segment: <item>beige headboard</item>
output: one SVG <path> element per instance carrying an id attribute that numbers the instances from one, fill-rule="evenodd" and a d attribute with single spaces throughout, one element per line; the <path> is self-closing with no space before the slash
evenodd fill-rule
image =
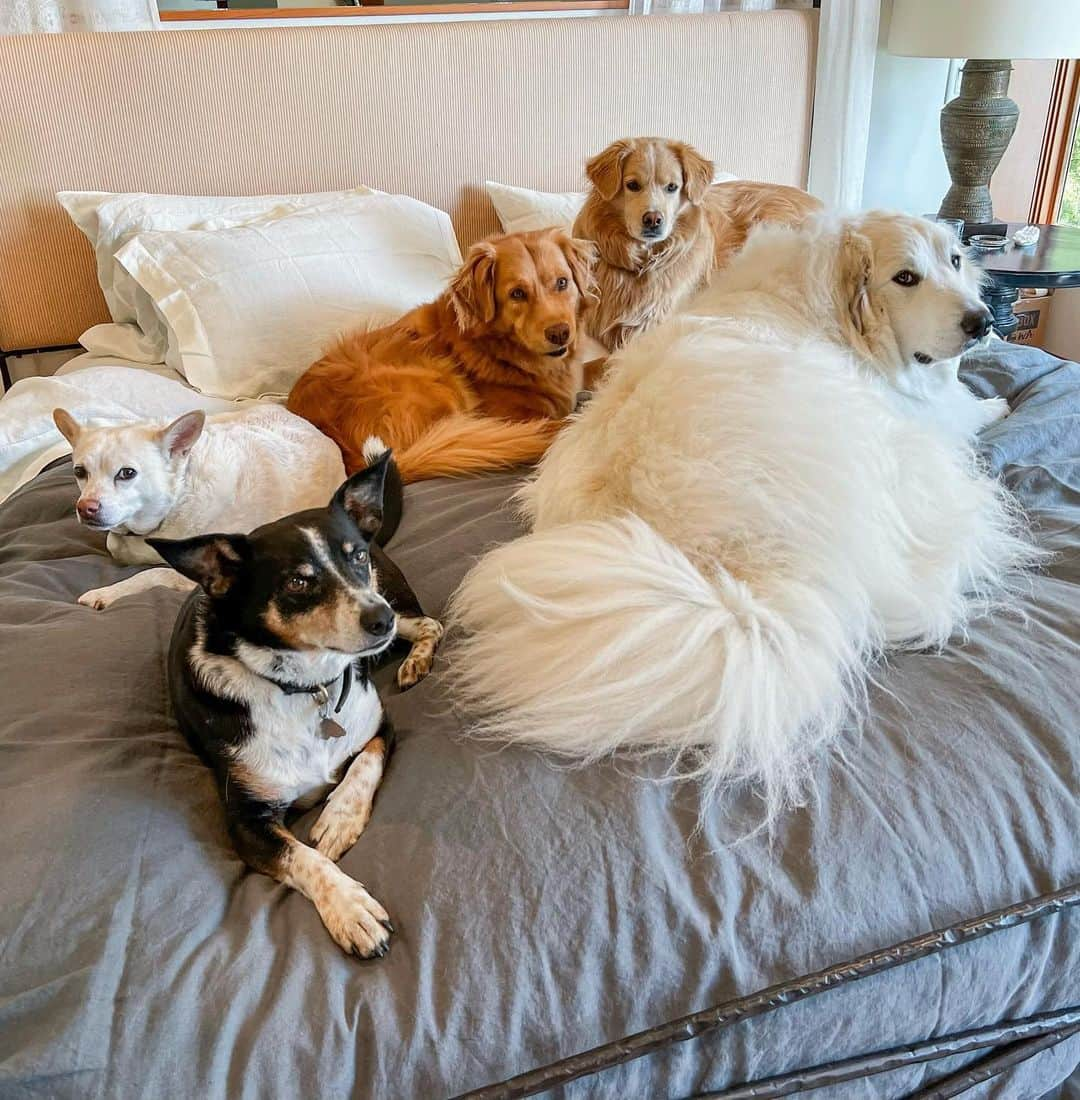
<path id="1" fill-rule="evenodd" d="M 724 168 L 744 176 L 801 185 L 806 177 L 814 79 L 816 11 L 659 18 L 624 17 L 113 34 L 0 37 L 0 340 L 6 350 L 74 342 L 88 326 L 108 319 L 87 243 L 54 200 L 62 189 L 219 194 L 283 193 L 345 188 L 359 183 L 413 195 L 450 212 L 463 246 L 498 228 L 482 185 L 485 178 L 556 191 L 583 187 L 583 160 L 620 135 L 654 133 L 690 140 Z"/>

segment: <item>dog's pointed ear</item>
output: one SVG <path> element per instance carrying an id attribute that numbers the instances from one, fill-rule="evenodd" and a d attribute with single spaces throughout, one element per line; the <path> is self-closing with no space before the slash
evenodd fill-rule
<path id="1" fill-rule="evenodd" d="M 863 344 L 869 346 L 875 336 L 877 325 L 870 296 L 874 267 L 872 243 L 868 237 L 850 227 L 843 230 L 839 245 L 837 286 L 839 293 L 838 310 L 841 326 L 855 345 Z"/>
<path id="2" fill-rule="evenodd" d="M 584 298 L 595 299 L 599 297 L 597 284 L 594 275 L 594 269 L 598 255 L 596 245 L 592 242 L 563 235 L 559 242 L 580 295 Z"/>
<path id="3" fill-rule="evenodd" d="M 331 502 L 331 508 L 340 509 L 350 518 L 364 537 L 369 541 L 378 533 L 383 521 L 383 503 L 385 483 L 391 459 L 391 451 L 387 450 L 371 464 L 355 473 L 340 486 Z"/>
<path id="4" fill-rule="evenodd" d="M 230 591 L 250 557 L 250 545 L 245 535 L 210 534 L 182 540 L 149 538 L 145 541 L 175 570 L 200 585 L 211 598 L 221 598 Z"/>
<path id="5" fill-rule="evenodd" d="M 672 142 L 672 148 L 680 162 L 683 174 L 683 188 L 690 202 L 696 205 L 701 203 L 713 181 L 715 170 L 714 163 L 685 142 Z"/>
<path id="6" fill-rule="evenodd" d="M 57 428 L 74 448 L 82 431 L 81 427 L 71 414 L 61 407 L 53 410 L 52 417 Z"/>
<path id="7" fill-rule="evenodd" d="M 610 144 L 600 153 L 587 162 L 585 169 L 588 178 L 602 198 L 609 201 L 617 194 L 622 184 L 623 164 L 635 147 L 634 139 L 620 139 Z"/>
<path id="8" fill-rule="evenodd" d="M 476 325 L 490 323 L 496 316 L 495 286 L 496 248 L 491 242 L 480 242 L 471 248 L 463 264 L 450 283 L 450 301 L 460 329 L 464 332 Z"/>
<path id="9" fill-rule="evenodd" d="M 188 454 L 202 433 L 205 423 L 205 413 L 201 410 L 194 410 L 181 416 L 165 427 L 158 434 L 158 441 L 163 452 L 171 458 Z"/>

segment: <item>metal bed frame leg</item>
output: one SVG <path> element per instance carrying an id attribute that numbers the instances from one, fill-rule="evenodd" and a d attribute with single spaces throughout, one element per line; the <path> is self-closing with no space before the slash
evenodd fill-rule
<path id="1" fill-rule="evenodd" d="M 955 1073 L 910 1096 L 907 1100 L 949 1100 L 1009 1070 L 1040 1053 L 1080 1033 L 1080 1024 L 1059 1031 L 1009 1044 Z"/>
<path id="2" fill-rule="evenodd" d="M 455 1100 L 518 1100 L 657 1052 L 677 1042 L 687 1041 L 841 986 L 1004 930 L 1080 905 L 1080 881 L 1060 889 L 955 923 L 760 990 L 570 1056 L 507 1079 L 459 1095 Z M 1080 1006 L 1075 1017 L 1062 1019 L 1063 1011 L 1042 1016 L 1056 1016 L 1055 1027 L 1080 1025 Z M 1034 1017 L 1024 1021 L 1010 1021 L 996 1026 L 999 1033 L 1034 1021 Z M 1021 1037 L 1013 1031 L 996 1037 L 995 1044 Z M 934 1040 L 938 1044 L 959 1038 L 953 1035 Z M 764 1094 L 750 1091 L 745 1095 L 757 1097 Z M 1029 1030 L 1021 1033 L 1025 1038 L 1033 1033 Z"/>

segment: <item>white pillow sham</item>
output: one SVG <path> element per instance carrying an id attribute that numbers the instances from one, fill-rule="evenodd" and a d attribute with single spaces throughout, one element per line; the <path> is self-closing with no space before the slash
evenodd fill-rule
<path id="1" fill-rule="evenodd" d="M 550 228 L 562 228 L 569 232 L 588 195 L 588 191 L 546 192 L 508 185 L 486 180 L 485 186 L 504 232 L 511 233 Z M 741 178 L 726 172 L 716 172 L 713 183 L 729 182 Z"/>
<path id="2" fill-rule="evenodd" d="M 92 354 L 120 356 L 140 362 L 159 363 L 165 359 L 167 334 L 165 323 L 156 313 L 152 301 L 117 261 L 115 256 L 126 243 L 142 232 L 226 228 L 277 212 L 327 208 L 351 195 L 371 193 L 368 188 L 309 194 L 233 197 L 168 195 L 90 191 L 58 191 L 57 199 L 94 248 L 98 278 L 115 325 L 135 326 L 135 331 L 118 330 L 114 324 L 94 326 L 79 339 Z"/>
<path id="3" fill-rule="evenodd" d="M 116 259 L 147 294 L 168 326 L 167 364 L 182 373 L 193 387 L 207 394 L 232 398 L 284 395 L 335 336 L 353 327 L 376 327 L 439 295 L 462 260 L 448 215 L 409 197 L 373 193 L 351 196 L 328 209 L 277 213 L 247 224 L 224 229 L 141 233 L 120 250 Z"/>

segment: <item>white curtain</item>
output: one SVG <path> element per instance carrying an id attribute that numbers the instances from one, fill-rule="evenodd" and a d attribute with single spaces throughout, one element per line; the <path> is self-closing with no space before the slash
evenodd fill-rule
<path id="1" fill-rule="evenodd" d="M 830 206 L 845 210 L 854 210 L 861 207 L 868 142 L 880 9 L 879 0 L 822 0 L 818 43 L 813 122 L 809 164 L 808 190 Z"/>
<path id="2" fill-rule="evenodd" d="M 0 34 L 74 32 L 152 29 L 158 26 L 156 0 L 0 0 Z"/>

